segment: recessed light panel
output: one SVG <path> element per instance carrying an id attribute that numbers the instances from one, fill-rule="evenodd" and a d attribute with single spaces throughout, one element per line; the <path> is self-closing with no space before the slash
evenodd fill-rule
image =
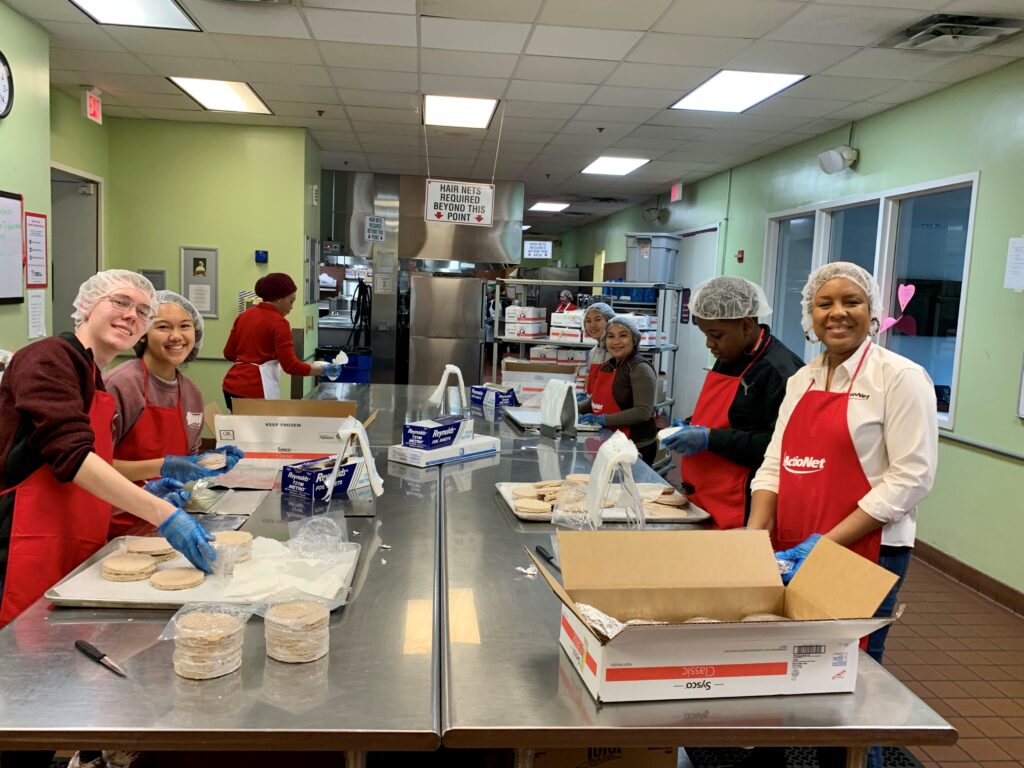
<path id="1" fill-rule="evenodd" d="M 531 229 L 532 225 L 522 225 L 522 231 L 525 231 Z"/>
<path id="2" fill-rule="evenodd" d="M 489 125 L 497 104 L 496 100 L 488 99 L 425 95 L 424 124 L 430 126 L 463 127 L 467 128 L 486 129 Z"/>
<path id="3" fill-rule="evenodd" d="M 185 92 L 205 109 L 213 111 L 236 112 L 273 115 L 271 111 L 247 83 L 242 82 L 176 77 L 169 77 L 171 81 Z"/>
<path id="4" fill-rule="evenodd" d="M 70 0 L 75 5 L 98 24 L 174 29 L 196 31 L 201 31 L 173 0 Z"/>
<path id="5" fill-rule="evenodd" d="M 580 172 L 587 174 L 625 175 L 650 162 L 650 159 L 601 156 Z"/>
<path id="6" fill-rule="evenodd" d="M 538 202 L 529 208 L 530 211 L 551 212 L 559 212 L 567 208 L 571 205 L 567 203 L 549 202 Z"/>
<path id="7" fill-rule="evenodd" d="M 708 80 L 671 107 L 677 109 L 738 113 L 744 111 L 808 77 L 802 74 L 784 74 L 723 70 Z"/>

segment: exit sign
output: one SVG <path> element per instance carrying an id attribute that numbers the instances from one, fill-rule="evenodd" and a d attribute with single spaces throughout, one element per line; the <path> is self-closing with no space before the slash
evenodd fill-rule
<path id="1" fill-rule="evenodd" d="M 98 92 L 91 90 L 83 91 L 83 115 L 88 119 L 98 124 L 102 124 L 102 101 Z"/>
<path id="2" fill-rule="evenodd" d="M 670 198 L 670 202 L 679 202 L 682 198 L 683 182 L 676 182 L 671 187 Z"/>

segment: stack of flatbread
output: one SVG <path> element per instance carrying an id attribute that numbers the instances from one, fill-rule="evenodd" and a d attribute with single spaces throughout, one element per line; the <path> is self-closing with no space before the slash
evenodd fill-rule
<path id="1" fill-rule="evenodd" d="M 275 604 L 268 609 L 264 617 L 266 649 L 269 656 L 279 661 L 290 663 L 301 663 L 314 661 L 324 656 L 329 649 L 329 613 L 325 604 L 314 600 L 295 600 Z"/>
<path id="2" fill-rule="evenodd" d="M 182 677 L 199 680 L 215 678 L 234 672 L 241 666 L 244 635 L 244 621 L 237 614 L 218 610 L 212 606 L 206 610 L 198 610 L 180 615 L 175 619 L 176 633 L 173 660 L 175 672 Z"/>
<path id="3" fill-rule="evenodd" d="M 653 496 L 643 493 L 643 501 L 646 517 L 653 519 L 660 517 L 677 517 L 681 509 L 689 505 L 688 499 L 670 486 L 664 486 L 659 496 Z"/>
<path id="4" fill-rule="evenodd" d="M 514 485 L 509 489 L 515 501 L 514 507 L 517 516 L 524 519 L 548 520 L 551 516 L 553 507 L 563 489 L 570 486 L 585 486 L 589 480 L 589 474 L 571 474 L 562 480 L 552 480 Z M 605 506 L 611 506 L 610 502 Z"/>

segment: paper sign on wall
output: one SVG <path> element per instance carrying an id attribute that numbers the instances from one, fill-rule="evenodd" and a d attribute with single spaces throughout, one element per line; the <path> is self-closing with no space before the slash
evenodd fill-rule
<path id="1" fill-rule="evenodd" d="M 1009 242 L 1006 269 L 1004 279 L 1004 288 L 1020 291 L 1024 291 L 1024 238 L 1010 238 Z"/>
<path id="2" fill-rule="evenodd" d="M 494 184 L 426 179 L 426 190 L 425 220 L 429 222 L 441 222 L 475 226 L 493 227 L 493 210 Z"/>
<path id="3" fill-rule="evenodd" d="M 365 218 L 365 240 L 373 242 L 384 242 L 385 238 L 385 219 L 381 216 L 367 215 Z"/>
<path id="4" fill-rule="evenodd" d="M 47 250 L 47 215 L 25 212 L 26 265 L 26 283 L 28 288 L 44 288 L 48 286 Z"/>

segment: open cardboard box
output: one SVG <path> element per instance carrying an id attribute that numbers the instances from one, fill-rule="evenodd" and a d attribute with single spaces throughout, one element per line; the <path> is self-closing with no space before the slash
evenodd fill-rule
<path id="1" fill-rule="evenodd" d="M 337 434 L 341 419 L 356 415 L 356 403 L 347 401 L 277 400 L 239 399 L 234 401 L 234 412 L 229 415 L 221 414 L 218 407 L 211 403 L 205 408 L 205 419 L 215 438 L 217 446 L 234 445 L 245 451 L 248 458 L 270 458 L 293 457 L 297 461 L 336 454 L 344 449 Z"/>
<path id="2" fill-rule="evenodd" d="M 557 531 L 557 540 L 563 583 L 559 583 L 531 552 L 526 551 L 562 604 L 559 642 L 594 698 L 604 702 L 798 694 L 854 691 L 860 638 L 894 620 L 870 618 L 897 580 L 897 576 L 830 540 L 821 539 L 788 587 L 783 587 L 767 532 L 759 531 Z M 624 622 L 631 619 L 652 619 L 669 623 L 629 625 L 612 639 L 588 623 L 576 607 L 577 602 L 588 604 Z M 788 621 L 742 622 L 742 618 L 760 612 L 786 616 Z M 721 623 L 682 623 L 697 616 L 719 619 Z"/>

